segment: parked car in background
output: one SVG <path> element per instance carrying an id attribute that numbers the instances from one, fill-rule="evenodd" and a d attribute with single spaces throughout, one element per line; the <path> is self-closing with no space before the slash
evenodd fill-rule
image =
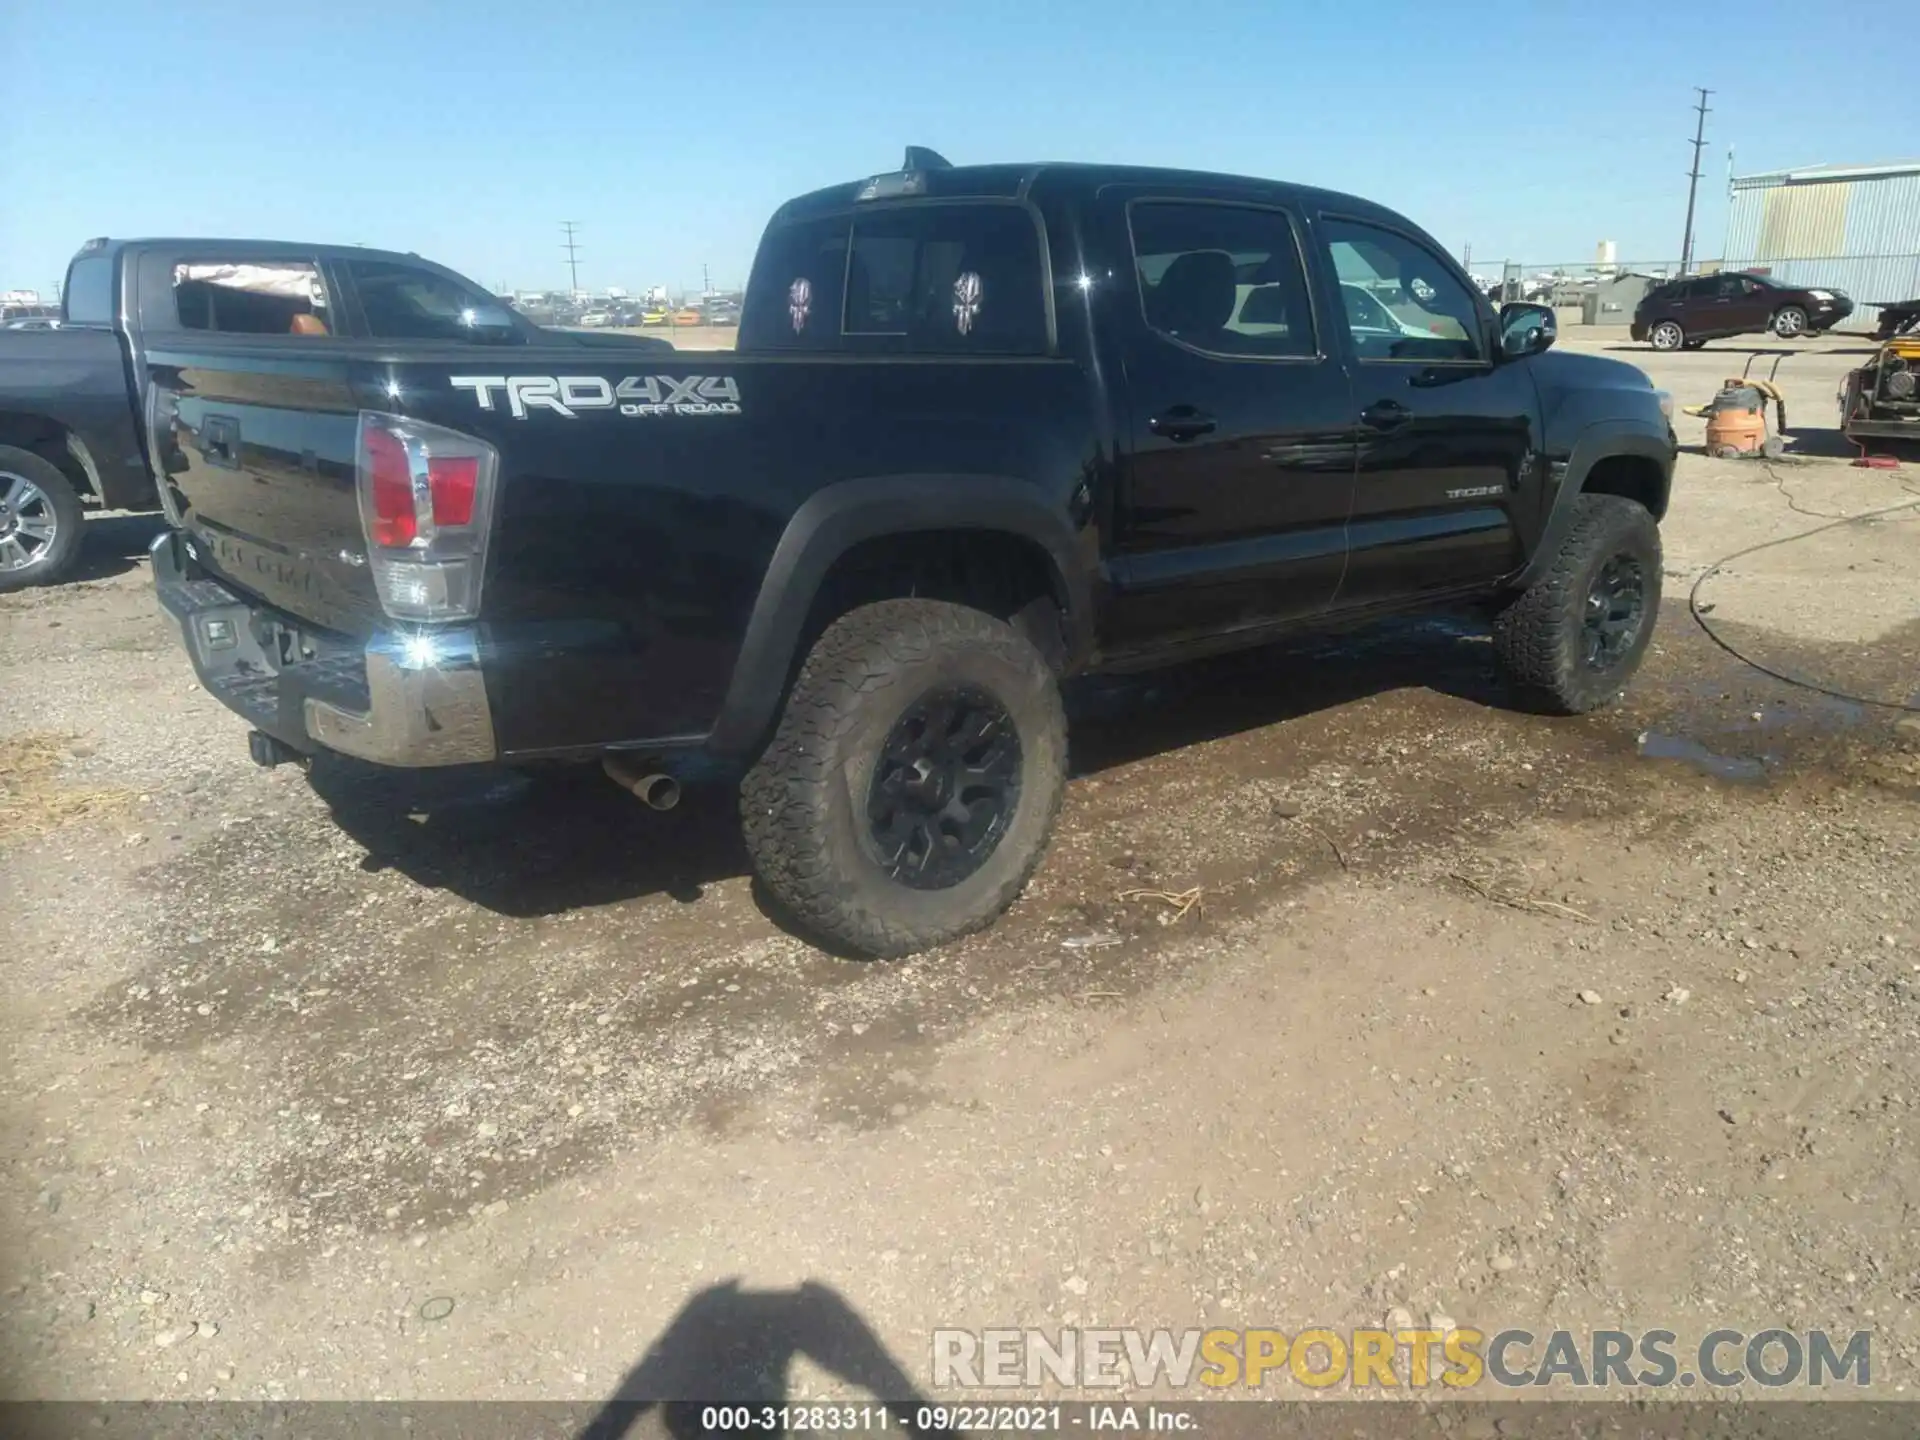
<path id="1" fill-rule="evenodd" d="M 730 299 L 716 299 L 706 303 L 705 312 L 707 323 L 718 326 L 733 326 L 738 324 L 740 316 L 740 308 L 737 301 Z"/>
<path id="2" fill-rule="evenodd" d="M 173 511 L 170 494 L 156 491 L 155 471 L 183 465 L 183 444 L 243 495 L 286 462 L 271 413 L 257 408 L 241 416 L 196 390 L 188 407 L 213 403 L 216 414 L 189 434 L 180 428 L 177 405 L 155 405 L 150 378 L 185 346 L 221 340 L 241 344 L 272 367 L 302 344 L 379 356 L 407 343 L 446 355 L 472 353 L 461 367 L 523 367 L 525 354 L 572 368 L 600 363 L 635 365 L 672 349 L 663 338 L 544 330 L 458 274 L 418 257 L 355 247 L 228 239 L 89 240 L 70 264 L 63 292 L 66 311 L 48 331 L 0 330 L 0 592 L 59 581 L 80 559 L 84 508 Z M 332 463 L 324 446 L 290 462 L 309 468 Z M 351 436 L 355 410 L 349 398 L 341 422 Z"/>
<path id="3" fill-rule="evenodd" d="M 54 330 L 60 328 L 60 322 L 56 317 L 35 316 L 8 321 L 4 328 L 11 330 Z"/>
<path id="4" fill-rule="evenodd" d="M 1631 337 L 1664 351 L 1698 348 L 1708 340 L 1743 334 L 1771 333 L 1785 339 L 1829 330 L 1852 314 L 1855 304 L 1843 291 L 1789 286 L 1765 276 L 1741 271 L 1676 279 L 1651 289 L 1637 306 L 1630 328 Z"/>
<path id="5" fill-rule="evenodd" d="M 577 322 L 582 328 L 601 328 L 610 325 L 614 319 L 610 311 L 602 309 L 586 311 L 579 318 Z"/>
<path id="6" fill-rule="evenodd" d="M 705 323 L 706 317 L 701 309 L 690 305 L 681 307 L 672 314 L 671 322 L 675 327 L 696 326 Z"/>
<path id="7" fill-rule="evenodd" d="M 665 326 L 671 323 L 671 312 L 663 307 L 655 306 L 649 308 L 642 312 L 640 320 L 641 325 L 647 327 Z"/>

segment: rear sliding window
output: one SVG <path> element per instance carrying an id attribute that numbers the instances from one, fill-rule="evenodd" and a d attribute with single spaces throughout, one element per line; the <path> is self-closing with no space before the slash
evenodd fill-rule
<path id="1" fill-rule="evenodd" d="M 180 326 L 184 329 L 238 334 L 322 336 L 337 333 L 327 291 L 316 265 L 298 262 L 257 263 L 212 258 L 174 265 L 173 289 Z"/>
<path id="2" fill-rule="evenodd" d="M 762 243 L 741 324 L 741 348 L 900 354 L 1042 354 L 1049 344 L 1038 230 L 1026 209 L 1007 205 L 905 206 L 786 226 L 770 232 Z"/>

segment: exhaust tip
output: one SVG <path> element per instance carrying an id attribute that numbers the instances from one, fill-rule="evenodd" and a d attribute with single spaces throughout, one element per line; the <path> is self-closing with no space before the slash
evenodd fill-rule
<path id="1" fill-rule="evenodd" d="M 672 810 L 680 801 L 680 785 L 674 778 L 664 774 L 653 774 L 643 778 L 634 788 L 634 793 L 653 809 L 660 811 Z"/>
<path id="2" fill-rule="evenodd" d="M 617 757 L 608 757 L 603 762 L 603 770 L 614 782 L 657 811 L 667 811 L 676 807 L 680 800 L 681 790 L 679 782 L 669 774 L 643 770 Z"/>

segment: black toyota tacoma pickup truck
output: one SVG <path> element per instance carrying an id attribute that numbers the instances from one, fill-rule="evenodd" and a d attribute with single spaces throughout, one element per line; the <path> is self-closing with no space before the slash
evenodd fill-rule
<path id="1" fill-rule="evenodd" d="M 845 952 L 899 956 L 982 927 L 1011 904 L 1042 856 L 1068 771 L 1063 676 L 1145 667 L 1387 612 L 1481 600 L 1495 608 L 1495 650 L 1525 703 L 1577 714 L 1615 697 L 1647 648 L 1661 592 L 1660 532 L 1675 456 L 1670 400 L 1631 365 L 1552 351 L 1553 313 L 1523 304 L 1496 313 L 1439 245 L 1400 216 L 1358 198 L 1249 178 L 1088 165 L 953 166 L 916 148 L 904 168 L 791 200 L 770 221 L 750 276 L 735 353 L 670 354 L 641 365 L 565 351 L 177 333 L 147 347 L 172 531 L 155 544 L 155 580 L 204 684 L 251 723 L 254 757 L 270 764 L 329 749 L 394 767 L 591 760 L 645 799 L 670 802 L 676 769 L 717 758 L 739 764 L 744 831 L 757 873 L 792 918 Z"/>
<path id="2" fill-rule="evenodd" d="M 81 557 L 83 507 L 151 511 L 158 501 L 148 447 L 150 390 L 149 335 L 165 343 L 177 334 L 302 336 L 303 340 L 438 340 L 461 344 L 671 348 L 662 340 L 612 336 L 562 335 L 542 331 L 455 273 L 418 257 L 347 246 L 307 246 L 268 241 L 167 239 L 88 241 L 68 266 L 57 330 L 0 330 L 0 592 L 59 581 Z"/>

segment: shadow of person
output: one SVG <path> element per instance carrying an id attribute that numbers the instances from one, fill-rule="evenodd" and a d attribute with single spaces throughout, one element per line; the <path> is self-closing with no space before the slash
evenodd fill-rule
<path id="1" fill-rule="evenodd" d="M 913 1434 L 944 1438 L 953 1432 L 919 1429 L 917 1410 L 922 1403 L 909 1378 L 854 1308 L 833 1288 L 809 1280 L 793 1290 L 747 1290 L 731 1279 L 696 1293 L 622 1380 L 615 1393 L 579 1433 L 578 1440 L 620 1440 L 644 1416 L 657 1407 L 668 1433 L 677 1440 L 689 1440 L 712 1433 L 702 1425 L 702 1408 L 718 1404 L 755 1407 L 787 1404 L 790 1365 L 801 1356 L 887 1405 L 894 1424 Z"/>

